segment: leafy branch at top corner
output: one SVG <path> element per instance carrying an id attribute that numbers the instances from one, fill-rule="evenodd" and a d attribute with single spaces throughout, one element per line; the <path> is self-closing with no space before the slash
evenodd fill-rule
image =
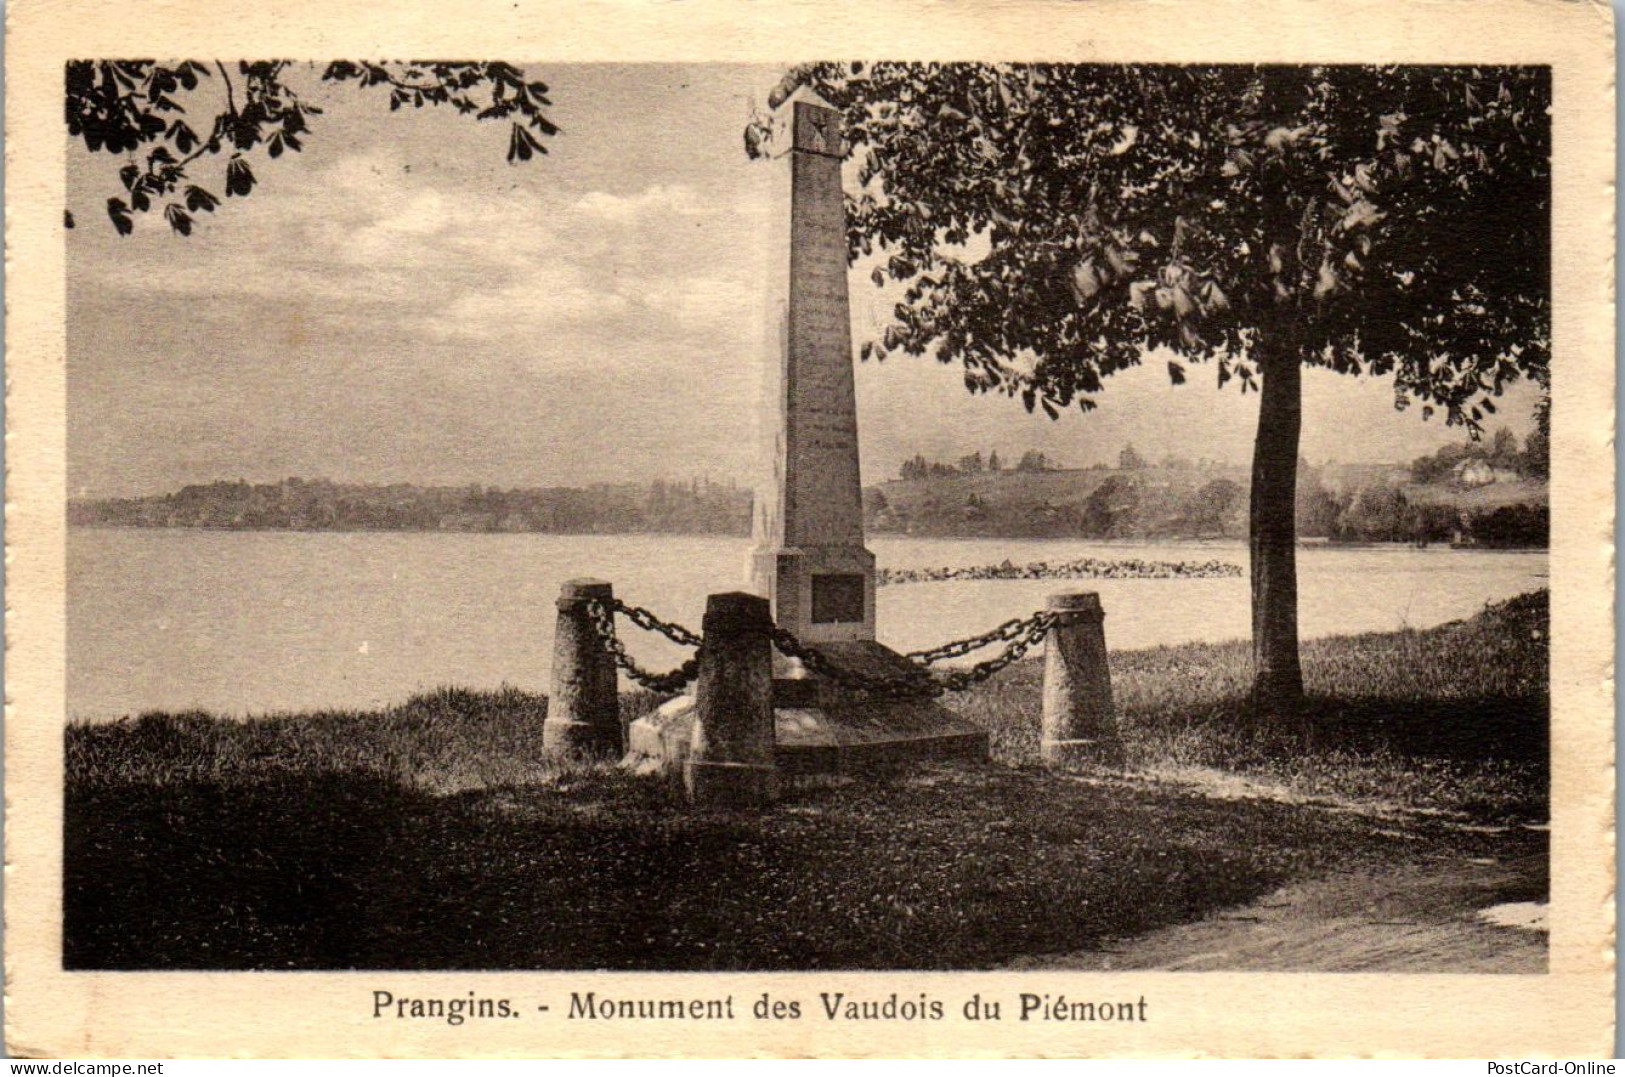
<path id="1" fill-rule="evenodd" d="M 192 167 L 205 159 L 225 157 L 223 172 L 211 186 L 228 197 L 247 197 L 259 182 L 248 159 L 261 148 L 270 159 L 301 150 L 321 107 L 303 100 L 288 78 L 293 61 L 181 61 L 166 65 L 149 60 L 103 61 L 77 60 L 66 65 L 65 117 L 70 137 L 82 141 L 87 151 L 125 157 L 118 174 L 126 195 L 107 199 L 107 214 L 120 235 L 132 234 L 134 214 L 159 209 L 175 234 L 190 235 L 198 214 L 215 212 L 222 198 L 193 180 Z M 321 81 L 383 89 L 392 109 L 447 105 L 479 121 L 507 120 L 512 124 L 507 159 L 511 164 L 547 152 L 540 139 L 559 132 L 543 111 L 551 105 L 546 84 L 525 78 L 524 70 L 504 62 L 336 61 L 321 71 Z M 75 227 L 72 211 L 65 213 L 65 227 Z"/>
<path id="2" fill-rule="evenodd" d="M 329 65 L 321 76 L 325 82 L 355 82 L 361 86 L 387 89 L 391 112 L 405 107 L 448 106 L 481 122 L 508 120 L 511 125 L 507 162 L 530 161 L 534 155 L 548 153 L 541 139 L 560 132 L 543 111 L 552 104 L 546 82 L 528 79 L 523 69 L 505 62 L 444 62 L 434 61 L 366 62 L 338 61 Z"/>

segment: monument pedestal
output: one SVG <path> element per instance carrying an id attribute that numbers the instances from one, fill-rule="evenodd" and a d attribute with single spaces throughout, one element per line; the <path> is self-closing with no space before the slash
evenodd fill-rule
<path id="1" fill-rule="evenodd" d="M 786 661 L 783 675 L 774 678 L 775 760 L 781 774 L 860 773 L 929 758 L 951 758 L 986 761 L 990 745 L 986 732 L 953 714 L 936 699 L 871 699 L 821 676 L 794 669 Z M 630 724 L 628 763 L 674 775 L 681 773 L 692 736 L 695 710 L 692 695 L 671 700 L 653 713 Z M 870 678 L 919 679 L 924 673 L 905 657 L 871 640 L 811 645 L 832 665 Z"/>

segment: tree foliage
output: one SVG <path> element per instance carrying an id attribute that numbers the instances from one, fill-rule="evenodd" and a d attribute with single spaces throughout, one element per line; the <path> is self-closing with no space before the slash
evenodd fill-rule
<path id="1" fill-rule="evenodd" d="M 1245 504 L 1246 492 L 1240 485 L 1230 479 L 1220 478 L 1208 482 L 1198 490 L 1188 509 L 1185 522 L 1189 532 L 1196 537 L 1224 534 L 1229 518 L 1240 506 Z"/>
<path id="2" fill-rule="evenodd" d="M 1025 473 L 1043 472 L 1057 469 L 1058 465 L 1048 459 L 1045 453 L 1034 450 L 1029 450 L 1023 453 L 1014 470 Z"/>
<path id="3" fill-rule="evenodd" d="M 1482 438 L 1442 446 L 1432 453 L 1416 457 L 1407 467 L 1413 481 L 1422 484 L 1452 482 L 1459 465 L 1467 461 L 1480 461 L 1488 468 L 1515 473 L 1524 478 L 1545 482 L 1549 475 L 1549 447 L 1541 424 L 1537 421 L 1520 450 L 1516 435 L 1507 427 L 1497 429 L 1487 445 Z"/>
<path id="4" fill-rule="evenodd" d="M 1213 362 L 1219 384 L 1256 388 L 1261 349 L 1280 349 L 1308 366 L 1394 377 L 1396 398 L 1475 429 L 1505 386 L 1523 374 L 1544 377 L 1549 347 L 1550 76 L 1547 68 L 1324 67 L 819 63 L 792 71 L 776 98 L 804 84 L 841 110 L 862 186 L 847 204 L 851 255 L 882 255 L 873 276 L 906 286 L 893 323 L 865 355 L 902 351 L 963 364 L 972 391 L 1002 390 L 1052 414 L 1074 402 L 1087 409 L 1106 376 L 1141 362 L 1152 347 L 1170 351 L 1169 376 L 1182 382 L 1187 362 Z M 761 119 L 747 135 L 747 147 L 761 153 L 772 127 Z"/>
<path id="5" fill-rule="evenodd" d="M 1298 650 L 1295 516 L 1302 366 L 1393 377 L 1397 407 L 1415 401 L 1476 433 L 1508 383 L 1527 375 L 1545 385 L 1549 363 L 1550 69 L 1341 66 L 862 64 L 817 63 L 793 69 L 769 101 L 775 106 L 804 85 L 840 111 L 859 180 L 847 203 L 849 255 L 875 259 L 874 282 L 903 287 L 892 325 L 862 348 L 865 357 L 900 351 L 960 364 L 971 392 L 1002 391 L 1053 417 L 1072 402 L 1087 410 L 1106 378 L 1161 351 L 1173 382 L 1185 381 L 1188 362 L 1212 363 L 1221 387 L 1230 381 L 1262 392 L 1248 506 L 1256 714 L 1295 715 L 1303 692 Z M 771 148 L 776 125 L 761 116 L 746 129 L 747 153 Z M 1116 518 L 1114 505 L 1102 503 L 1095 515 Z"/>
<path id="6" fill-rule="evenodd" d="M 89 151 L 125 158 L 118 174 L 127 195 L 107 199 L 107 214 L 120 235 L 133 232 L 133 215 L 160 210 L 175 234 L 189 235 L 199 214 L 215 212 L 224 198 L 247 197 L 259 182 L 249 162 L 258 150 L 273 159 L 302 149 L 322 108 L 303 99 L 288 77 L 296 65 L 291 61 L 241 61 L 234 64 L 186 60 L 164 65 L 151 60 L 75 61 L 66 65 L 66 121 L 69 134 Z M 502 62 L 395 62 L 337 61 L 321 70 L 321 82 L 354 84 L 386 96 L 391 112 L 405 107 L 446 106 L 480 121 L 509 122 L 508 162 L 522 162 L 547 151 L 541 140 L 559 130 L 546 116 L 548 86 L 527 78 L 522 68 Z M 219 165 L 204 182 L 193 181 L 205 163 Z M 69 228 L 76 223 L 70 210 L 64 220 Z"/>

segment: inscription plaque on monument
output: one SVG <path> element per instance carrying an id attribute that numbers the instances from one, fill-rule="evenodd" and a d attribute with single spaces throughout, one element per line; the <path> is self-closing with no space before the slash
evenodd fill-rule
<path id="1" fill-rule="evenodd" d="M 858 574 L 841 574 L 819 573 L 811 576 L 811 618 L 814 623 L 823 624 L 860 622 L 864 619 L 865 577 Z"/>

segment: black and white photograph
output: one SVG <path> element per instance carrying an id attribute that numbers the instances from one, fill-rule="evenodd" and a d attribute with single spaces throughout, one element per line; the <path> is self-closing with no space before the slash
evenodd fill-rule
<path id="1" fill-rule="evenodd" d="M 1554 583 L 1565 469 L 1592 464 L 1554 449 L 1572 391 L 1554 326 L 1554 70 L 1551 62 L 1318 62 L 889 58 L 609 62 L 568 58 L 516 38 L 500 60 L 87 54 L 61 63 L 62 246 L 60 714 L 26 716 L 60 740 L 60 973 L 345 973 L 356 1025 L 495 1034 L 513 1018 L 567 1026 L 762 1019 L 916 1029 L 939 1022 L 1154 1029 L 1157 973 L 1199 992 L 1235 973 L 1272 973 L 1278 996 L 1323 974 L 1389 974 L 1401 993 L 1450 973 L 1483 991 L 1552 975 L 1557 862 Z M 999 991 L 903 988 L 857 974 L 1001 974 Z M 491 973 L 565 973 L 534 999 L 482 987 Z M 680 991 L 597 974 L 730 974 Z M 801 976 L 782 1000 L 747 974 Z"/>

